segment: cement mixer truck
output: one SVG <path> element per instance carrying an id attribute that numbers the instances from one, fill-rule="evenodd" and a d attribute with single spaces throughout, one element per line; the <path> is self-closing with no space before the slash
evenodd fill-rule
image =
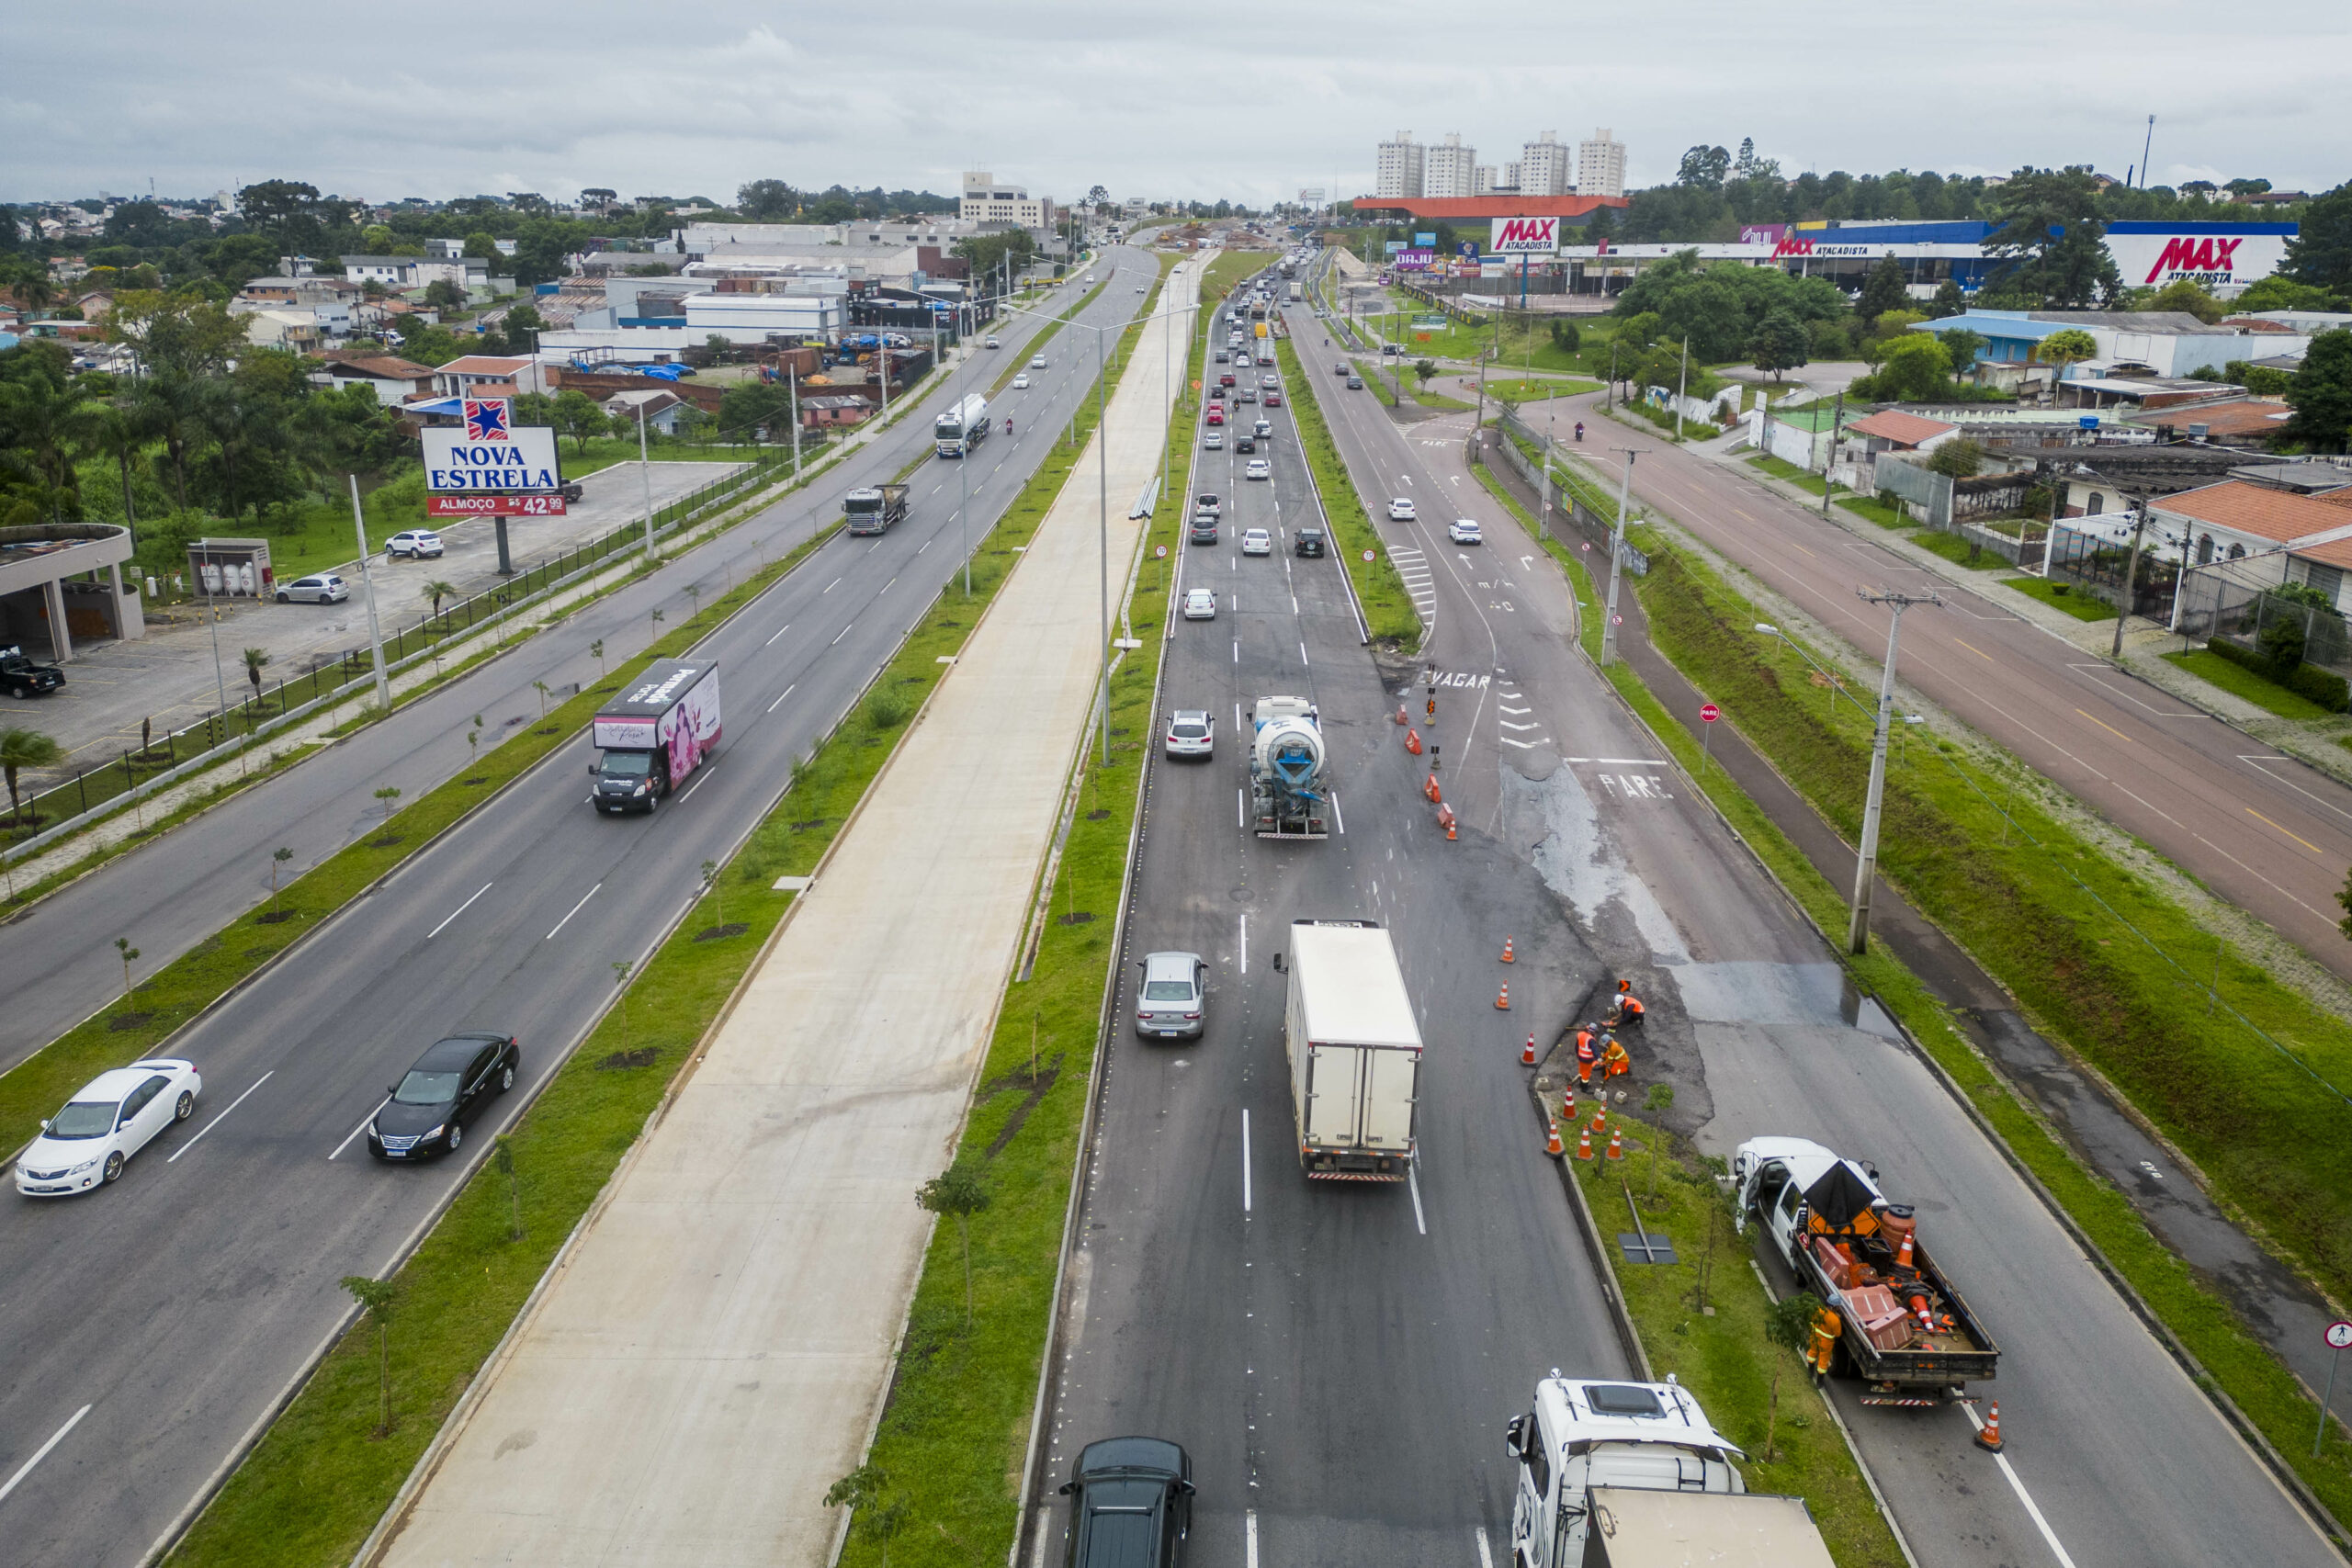
<path id="1" fill-rule="evenodd" d="M 1268 695 L 1256 702 L 1250 768 L 1256 835 L 1262 839 L 1322 840 L 1329 834 L 1329 793 L 1326 784 L 1327 757 L 1317 708 L 1307 698 Z"/>

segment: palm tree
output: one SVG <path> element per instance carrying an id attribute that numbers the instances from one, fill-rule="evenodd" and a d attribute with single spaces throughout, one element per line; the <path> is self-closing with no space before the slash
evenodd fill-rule
<path id="1" fill-rule="evenodd" d="M 0 383 L 0 430 L 6 431 L 8 441 L 29 457 L 31 468 L 48 488 L 51 523 L 62 521 L 62 499 L 75 491 L 73 451 L 87 416 L 87 393 L 79 384 L 58 385 L 38 376 L 24 380 Z"/>
<path id="2" fill-rule="evenodd" d="M 257 698 L 261 695 L 262 671 L 273 661 L 271 654 L 266 649 L 256 647 L 248 647 L 243 650 L 243 660 L 251 684 Z"/>
<path id="3" fill-rule="evenodd" d="M 0 728 L 0 772 L 4 772 L 11 801 L 11 820 L 21 817 L 21 806 L 18 789 L 19 768 L 52 766 L 62 759 L 62 750 L 53 739 L 27 728 Z"/>
<path id="4" fill-rule="evenodd" d="M 152 436 L 145 425 L 145 410 L 134 402 L 115 402 L 92 405 L 84 427 L 85 446 L 93 454 L 116 460 L 122 487 L 126 520 L 134 549 L 138 542 L 133 491 L 133 470 Z"/>
<path id="5" fill-rule="evenodd" d="M 176 504 L 183 513 L 188 509 L 187 473 L 190 445 L 203 434 L 202 412 L 207 383 L 181 374 L 157 374 L 141 380 L 134 396 L 142 422 L 164 440 L 166 458 L 174 473 Z"/>
<path id="6" fill-rule="evenodd" d="M 444 598 L 455 596 L 458 592 L 455 585 L 445 581 L 436 579 L 423 584 L 423 591 L 426 592 L 432 601 L 432 614 L 435 618 L 439 615 L 441 604 Z"/>

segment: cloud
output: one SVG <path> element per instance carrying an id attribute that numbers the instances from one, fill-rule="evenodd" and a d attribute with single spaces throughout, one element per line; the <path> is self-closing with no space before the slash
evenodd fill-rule
<path id="1" fill-rule="evenodd" d="M 1403 126 L 1430 141 L 1455 129 L 1497 164 L 1544 129 L 1572 141 L 1606 124 L 1625 142 L 1636 184 L 1669 178 L 1684 147 L 1755 139 L 1785 169 L 2007 171 L 2023 164 L 2088 163 L 2117 175 L 2135 162 L 2154 107 L 2156 169 L 2263 175 L 2281 187 L 2326 188 L 2344 179 L 2343 139 L 2332 118 L 2337 64 L 2352 48 L 2352 7 L 2284 0 L 2264 13 L 2266 32 L 2294 48 L 2253 48 L 2230 16 L 2182 0 L 2142 0 L 2124 27 L 2102 8 L 2069 13 L 2023 0 L 1980 0 L 1962 28 L 1948 10 L 1904 0 L 1858 17 L 1849 8 L 1683 0 L 1669 39 L 1640 8 L 1490 0 L 1468 21 L 1395 0 L 1311 0 L 1221 12 L 1092 0 L 1016 0 L 979 6 L 908 0 L 886 11 L 718 1 L 676 8 L 592 0 L 484 8 L 425 0 L 399 10 L 283 0 L 201 8 L 151 0 L 83 0 L 12 18 L 9 73 L 0 84 L 0 199 L 144 190 L 191 196 L 277 176 L 373 199 L 610 186 L 627 194 L 727 196 L 751 177 L 951 191 L 968 166 L 1065 199 L 1099 182 L 1123 196 L 1281 200 L 1303 186 L 1366 187 L 1375 143 Z"/>

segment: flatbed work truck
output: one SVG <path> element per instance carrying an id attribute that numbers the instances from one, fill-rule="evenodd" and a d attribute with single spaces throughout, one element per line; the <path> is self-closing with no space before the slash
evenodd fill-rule
<path id="1" fill-rule="evenodd" d="M 1423 1047 L 1408 992 L 1389 934 L 1374 919 L 1298 919 L 1292 922 L 1284 1044 L 1291 1080 L 1301 1170 L 1311 1179 L 1404 1182 L 1414 1160 Z"/>
<path id="2" fill-rule="evenodd" d="M 1863 1404 L 1926 1407 L 1968 1398 L 1965 1386 L 1995 1377 L 1999 1348 L 1919 1239 L 1914 1210 L 1889 1203 L 1878 1188 L 1876 1170 L 1804 1139 L 1760 1136 L 1739 1145 L 1732 1162 L 1741 1229 L 1753 1215 L 1798 1281 L 1837 1313 L 1842 1325 L 1830 1372 L 1861 1379 Z"/>
<path id="3" fill-rule="evenodd" d="M 854 488 L 843 499 L 848 533 L 854 536 L 871 536 L 882 534 L 907 516 L 909 486 L 901 483 Z"/>

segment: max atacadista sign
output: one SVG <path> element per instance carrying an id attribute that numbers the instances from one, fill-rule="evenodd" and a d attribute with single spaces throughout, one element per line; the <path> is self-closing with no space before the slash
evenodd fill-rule
<path id="1" fill-rule="evenodd" d="M 505 400 L 465 400 L 463 426 L 428 427 L 420 432 L 428 491 L 438 495 L 469 492 L 553 492 L 562 489 L 554 430 L 545 427 L 515 427 L 512 421 L 511 403 Z"/>

